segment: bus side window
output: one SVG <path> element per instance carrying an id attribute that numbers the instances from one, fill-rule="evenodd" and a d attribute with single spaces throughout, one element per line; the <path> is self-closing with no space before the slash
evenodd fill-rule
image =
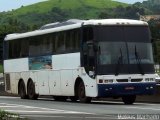
<path id="1" fill-rule="evenodd" d="M 21 44 L 20 48 L 21 46 L 20 51 L 20 57 L 27 57 L 29 52 L 29 48 L 28 50 L 29 46 L 29 42 L 27 38 L 26 38 L 22 40 L 21 39 Z"/>
<path id="2" fill-rule="evenodd" d="M 56 53 L 58 49 L 58 45 L 59 35 L 58 33 L 55 33 L 55 43 L 54 41 L 55 45 L 55 51 Z"/>
<path id="3" fill-rule="evenodd" d="M 80 30 L 78 29 L 76 30 L 75 31 L 75 50 L 79 50 L 80 48 Z"/>
<path id="4" fill-rule="evenodd" d="M 58 35 L 57 48 L 57 52 L 60 53 L 64 52 L 65 50 L 65 33 L 64 32 L 60 32 L 58 33 L 59 37 Z"/>
<path id="5" fill-rule="evenodd" d="M 52 48 L 53 46 L 52 51 L 53 55 L 56 51 L 56 35 L 54 33 L 50 36 L 52 37 L 51 42 L 52 40 Z"/>
<path id="6" fill-rule="evenodd" d="M 13 40 L 15 41 L 10 41 L 9 44 L 9 58 L 12 58 L 10 59 L 15 58 L 19 58 L 20 56 L 20 47 L 21 43 L 20 45 L 21 40 L 20 42 L 17 40 Z"/>
<path id="7" fill-rule="evenodd" d="M 66 45 L 66 50 L 68 51 L 72 51 L 73 49 L 73 39 L 72 38 L 73 34 L 73 30 L 72 32 L 71 30 L 67 32 L 66 43 L 65 41 Z"/>
<path id="8" fill-rule="evenodd" d="M 29 43 L 29 55 L 32 56 L 37 56 L 42 55 L 42 46 L 41 48 L 42 44 L 42 40 L 44 38 L 41 36 L 36 37 L 30 38 Z"/>
<path id="9" fill-rule="evenodd" d="M 52 52 L 52 40 L 50 35 L 46 35 L 42 37 L 41 48 L 42 55 L 50 55 Z"/>

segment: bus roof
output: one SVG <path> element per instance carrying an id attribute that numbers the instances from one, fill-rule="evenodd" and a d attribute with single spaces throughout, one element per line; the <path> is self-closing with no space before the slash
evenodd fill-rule
<path id="1" fill-rule="evenodd" d="M 31 31 L 32 32 L 20 33 L 8 34 L 5 38 L 4 40 L 7 41 L 7 40 L 11 40 L 23 38 L 34 36 L 43 35 L 43 34 L 47 34 L 55 32 L 63 31 L 68 30 L 79 28 L 83 25 L 82 24 L 85 26 L 90 25 L 129 25 L 127 26 L 132 25 L 142 25 L 146 26 L 149 24 L 143 21 L 136 20 L 122 19 L 102 19 L 96 20 L 98 19 L 84 20 L 72 19 L 64 22 L 59 23 L 61 22 L 52 23 L 42 26 L 39 30 Z"/>

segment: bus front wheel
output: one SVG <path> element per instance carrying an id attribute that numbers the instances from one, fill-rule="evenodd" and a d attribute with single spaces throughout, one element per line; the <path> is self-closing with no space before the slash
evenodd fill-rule
<path id="1" fill-rule="evenodd" d="M 85 87 L 83 82 L 80 82 L 79 86 L 78 87 L 78 97 L 81 103 L 90 103 L 92 98 L 90 97 L 86 97 L 85 92 Z"/>
<path id="2" fill-rule="evenodd" d="M 124 103 L 125 104 L 130 105 L 128 104 L 133 104 L 134 103 L 136 99 L 136 95 L 129 95 L 127 96 L 122 96 L 122 99 Z"/>
<path id="3" fill-rule="evenodd" d="M 35 86 L 32 80 L 30 82 L 29 80 L 28 87 L 27 91 L 29 99 L 32 99 L 33 100 L 38 98 L 38 96 L 35 92 Z"/>

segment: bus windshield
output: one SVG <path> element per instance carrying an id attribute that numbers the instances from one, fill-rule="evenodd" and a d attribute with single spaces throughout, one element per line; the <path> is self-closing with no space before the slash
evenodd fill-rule
<path id="1" fill-rule="evenodd" d="M 137 60 L 135 52 L 138 54 L 141 60 L 141 64 L 153 64 L 152 47 L 151 43 L 141 43 L 135 42 L 128 43 L 129 59 L 129 61 L 128 61 L 126 45 L 124 42 L 99 42 L 99 47 L 100 49 L 99 53 L 100 53 L 98 57 L 99 57 L 99 63 L 100 65 L 109 64 L 117 64 L 119 58 L 122 57 L 122 64 L 129 64 L 127 63 L 133 64 L 137 64 Z M 136 51 L 134 50 L 137 49 Z"/>
<path id="2" fill-rule="evenodd" d="M 97 59 L 98 72 L 101 71 L 100 73 L 107 74 L 106 72 L 110 73 L 108 74 L 115 73 L 116 69 L 122 69 L 118 71 L 125 74 L 131 71 L 133 72 L 131 73 L 138 73 L 144 69 L 145 73 L 154 72 L 153 63 L 154 63 L 153 59 L 152 50 L 152 45 L 150 39 L 150 34 L 149 30 L 147 26 L 100 26 L 102 27 L 97 27 L 95 31 L 95 37 L 98 42 L 99 51 L 98 52 Z M 109 70 L 105 70 L 107 69 L 111 69 Z"/>

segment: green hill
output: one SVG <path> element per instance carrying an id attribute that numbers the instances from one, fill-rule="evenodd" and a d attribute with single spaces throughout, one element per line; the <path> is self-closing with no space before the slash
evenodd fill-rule
<path id="1" fill-rule="evenodd" d="M 110 0 L 50 0 L 48 1 L 42 2 L 27 6 L 22 6 L 21 8 L 7 12 L 0 13 L 0 24 L 8 23 L 8 21 L 12 21 L 14 19 L 15 21 L 15 19 L 25 24 L 32 26 L 34 25 L 39 26 L 43 24 L 57 21 L 61 21 L 74 18 L 79 19 L 87 19 L 98 18 L 99 15 L 103 10 L 111 8 L 115 8 L 119 6 L 125 7 L 129 5 L 128 4 L 117 2 Z"/>
<path id="2" fill-rule="evenodd" d="M 127 4 L 122 3 L 113 1 L 111 0 L 50 0 L 48 1 L 42 2 L 28 6 L 24 7 L 21 7 L 21 8 L 14 11 L 12 13 L 16 15 L 20 15 L 32 12 L 43 13 L 49 12 L 53 8 L 59 8 L 63 10 L 76 10 L 76 9 L 88 7 L 97 9 L 108 8 L 113 8 L 121 5 L 122 6 L 127 6 Z"/>

